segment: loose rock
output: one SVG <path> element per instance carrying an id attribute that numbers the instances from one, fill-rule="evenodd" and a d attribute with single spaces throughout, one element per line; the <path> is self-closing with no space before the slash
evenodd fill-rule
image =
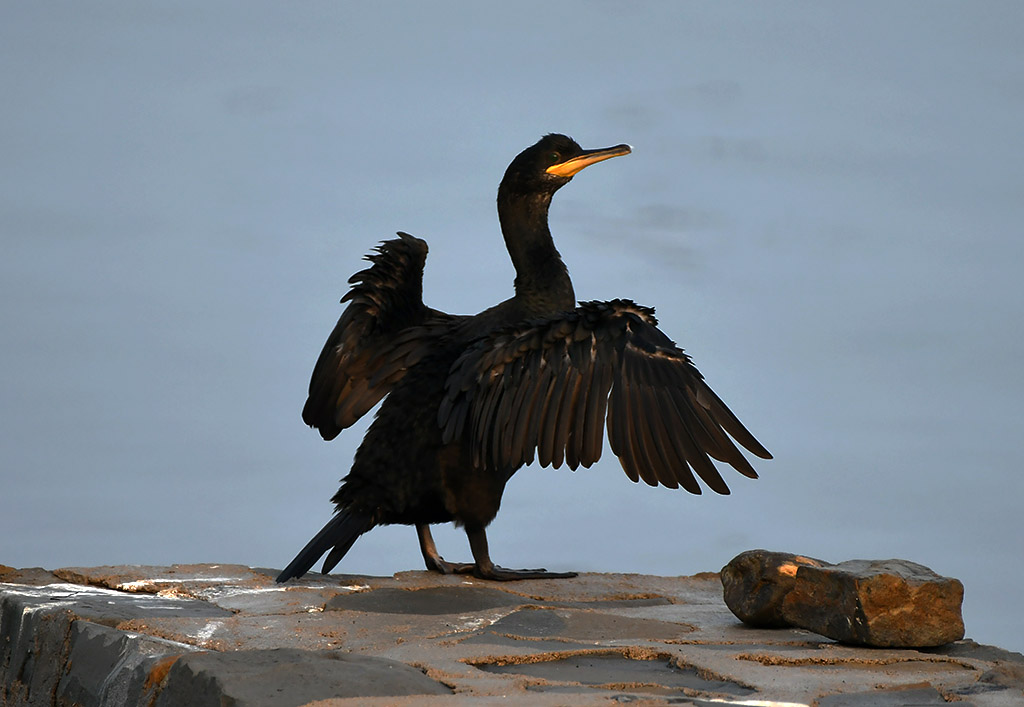
<path id="1" fill-rule="evenodd" d="M 964 638 L 964 627 L 961 611 L 963 587 L 959 580 L 940 576 L 925 566 L 904 560 L 852 560 L 833 565 L 822 560 L 786 553 L 753 550 L 739 554 L 721 572 L 725 601 L 730 610 L 745 623 L 761 627 L 792 627 L 803 628 L 845 643 L 883 647 L 924 647 L 941 645 Z"/>

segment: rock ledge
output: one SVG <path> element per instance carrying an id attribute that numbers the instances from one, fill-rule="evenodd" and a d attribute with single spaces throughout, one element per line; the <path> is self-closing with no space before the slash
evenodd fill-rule
<path id="1" fill-rule="evenodd" d="M 240 707 L 475 704 L 592 705 L 631 701 L 647 704 L 790 704 L 828 706 L 929 704 L 1024 705 L 1024 656 L 964 640 L 928 650 L 865 649 L 841 644 L 799 629 L 752 628 L 737 621 L 724 603 L 718 573 L 673 577 L 589 573 L 572 580 L 539 580 L 500 584 L 414 571 L 387 577 L 311 575 L 283 586 L 273 583 L 274 571 L 234 565 L 178 565 L 15 570 L 0 565 L 0 705 L 236 705 Z"/>

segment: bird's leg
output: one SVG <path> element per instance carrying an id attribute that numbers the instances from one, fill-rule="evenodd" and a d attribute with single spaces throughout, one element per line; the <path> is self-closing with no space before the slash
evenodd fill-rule
<path id="1" fill-rule="evenodd" d="M 544 569 L 506 569 L 493 564 L 490 558 L 485 530 L 481 527 L 474 528 L 466 526 L 466 530 L 475 562 L 473 573 L 478 578 L 503 581 L 530 579 L 539 579 L 570 578 L 578 576 L 576 572 L 549 572 Z"/>
<path id="2" fill-rule="evenodd" d="M 419 522 L 416 526 L 420 547 L 427 569 L 445 574 L 466 574 L 474 572 L 475 564 L 471 563 L 453 563 L 445 561 L 440 555 L 437 550 L 428 524 Z"/>

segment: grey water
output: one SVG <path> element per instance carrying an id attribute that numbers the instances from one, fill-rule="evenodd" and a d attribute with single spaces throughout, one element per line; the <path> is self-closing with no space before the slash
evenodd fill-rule
<path id="1" fill-rule="evenodd" d="M 338 314 L 346 280 L 372 246 L 401 228 L 430 242 L 424 297 L 434 308 L 472 313 L 510 296 L 513 274 L 496 224 L 494 190 L 510 158 L 545 132 L 566 132 L 590 148 L 629 142 L 634 154 L 587 169 L 555 197 L 551 227 L 582 299 L 625 297 L 657 307 L 663 329 L 691 354 L 711 385 L 775 455 L 756 481 L 730 475 L 731 497 L 701 496 L 631 484 L 610 452 L 591 470 L 526 468 L 512 481 L 490 534 L 492 555 L 503 566 L 677 575 L 717 569 L 742 550 L 760 547 L 828 559 L 903 557 L 964 581 L 967 637 L 1024 651 L 1022 534 L 1024 355 L 1024 244 L 1024 6 L 1015 2 L 717 3 L 355 3 L 186 2 L 157 6 L 114 0 L 89 3 L 4 3 L 0 27 L 0 563 L 19 566 L 225 562 L 281 568 L 331 514 L 330 498 L 349 465 L 366 421 L 327 445 L 299 419 L 311 367 Z M 422 567 L 411 528 L 377 529 L 359 541 L 338 570 L 382 574 Z M 438 532 L 441 553 L 457 561 L 470 553 L 459 530 Z"/>

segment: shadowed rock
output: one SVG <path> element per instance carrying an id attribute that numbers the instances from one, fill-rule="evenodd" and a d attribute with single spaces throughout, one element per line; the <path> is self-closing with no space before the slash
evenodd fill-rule
<path id="1" fill-rule="evenodd" d="M 904 560 L 851 560 L 834 565 L 820 560 L 792 554 L 754 550 L 737 555 L 721 572 L 725 601 L 730 610 L 745 623 L 761 627 L 795 627 L 807 629 L 842 642 L 882 647 L 920 647 L 941 645 L 964 638 L 964 626 L 961 613 L 963 586 L 958 580 L 940 576 L 925 566 Z"/>
<path id="2" fill-rule="evenodd" d="M 387 588 L 336 596 L 326 603 L 325 611 L 348 610 L 392 614 L 408 614 L 429 615 L 456 614 L 516 605 L 522 602 L 522 597 L 485 587 L 445 587 L 414 590 Z"/>
<path id="3" fill-rule="evenodd" d="M 588 653 L 561 657 L 556 659 L 519 663 L 482 663 L 475 666 L 487 672 L 516 674 L 555 681 L 565 681 L 569 679 L 582 685 L 627 685 L 638 692 L 668 693 L 694 691 L 745 696 L 755 691 L 729 680 L 723 680 L 706 672 L 702 674 L 690 666 L 680 665 L 664 656 L 636 657 L 615 653 L 605 654 Z M 555 686 L 563 691 L 580 692 L 584 688 L 571 686 Z M 539 685 L 531 688 L 540 691 L 550 691 L 553 686 Z"/>
<path id="4" fill-rule="evenodd" d="M 174 705 L 255 707 L 266 704 L 280 707 L 304 705 L 311 701 L 331 698 L 420 695 L 449 695 L 451 689 L 427 677 L 422 671 L 397 661 L 336 651 L 308 651 L 282 648 L 270 650 L 243 650 L 224 653 L 201 652 L 184 655 L 174 663 L 167 676 L 167 685 L 159 694 L 155 707 L 170 707 Z"/>

